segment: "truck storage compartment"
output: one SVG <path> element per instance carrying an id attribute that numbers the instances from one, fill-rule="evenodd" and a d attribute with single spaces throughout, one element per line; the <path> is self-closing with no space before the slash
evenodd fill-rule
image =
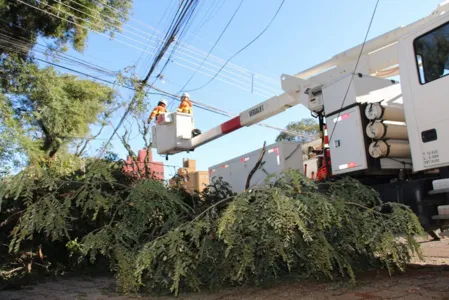
<path id="1" fill-rule="evenodd" d="M 366 170 L 368 167 L 367 153 L 366 148 L 365 127 L 362 118 L 361 105 L 355 105 L 340 112 L 326 117 L 329 140 L 329 145 L 331 157 L 332 174 L 339 175 L 356 171 Z"/>
<path id="2" fill-rule="evenodd" d="M 303 156 L 301 144 L 294 142 L 288 142 L 284 141 L 266 146 L 266 151 L 262 161 L 264 161 L 263 169 L 258 169 L 253 175 L 250 183 L 250 187 L 254 187 L 262 184 L 267 177 L 267 174 L 278 174 L 289 169 L 297 170 L 303 173 Z M 230 185 L 233 191 L 238 193 L 244 191 L 248 175 L 256 164 L 260 155 L 262 148 L 261 148 L 232 159 L 210 167 L 209 172 L 211 181 L 220 177 Z"/>

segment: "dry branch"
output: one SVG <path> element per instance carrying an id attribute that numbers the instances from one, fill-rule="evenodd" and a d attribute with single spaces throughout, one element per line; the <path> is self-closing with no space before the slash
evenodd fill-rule
<path id="1" fill-rule="evenodd" d="M 266 151 L 266 140 L 263 145 L 262 149 L 257 162 L 256 163 L 256 164 L 249 174 L 247 178 L 246 184 L 245 186 L 245 190 L 247 190 L 249 188 L 251 179 L 254 174 L 260 166 L 262 162 L 262 160 Z"/>

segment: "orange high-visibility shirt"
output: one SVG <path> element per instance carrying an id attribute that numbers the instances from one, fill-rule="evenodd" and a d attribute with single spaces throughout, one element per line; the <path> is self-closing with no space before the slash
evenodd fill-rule
<path id="1" fill-rule="evenodd" d="M 167 112 L 166 108 L 162 106 L 156 106 L 158 107 L 154 108 L 150 116 L 150 120 L 151 120 L 158 117 L 159 115 Z"/>
<path id="2" fill-rule="evenodd" d="M 193 105 L 191 101 L 187 99 L 183 100 L 182 100 L 177 110 L 178 112 L 190 114 L 192 113 L 192 107 Z"/>

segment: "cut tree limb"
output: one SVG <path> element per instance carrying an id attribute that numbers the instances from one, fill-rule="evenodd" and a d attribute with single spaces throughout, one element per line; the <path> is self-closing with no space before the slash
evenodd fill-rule
<path id="1" fill-rule="evenodd" d="M 254 167 L 250 172 L 247 178 L 246 185 L 245 184 L 245 189 L 246 191 L 249 187 L 251 179 L 254 174 L 260 166 L 262 162 L 262 160 L 266 151 L 266 141 L 265 141 L 262 148 L 261 152 L 255 166 Z"/>

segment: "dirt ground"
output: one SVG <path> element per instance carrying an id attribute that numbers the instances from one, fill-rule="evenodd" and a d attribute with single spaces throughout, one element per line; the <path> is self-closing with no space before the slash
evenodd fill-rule
<path id="1" fill-rule="evenodd" d="M 350 286 L 345 283 L 338 282 L 330 283 L 305 283 L 283 284 L 267 289 L 251 287 L 244 287 L 222 291 L 218 293 L 194 293 L 181 296 L 177 299 L 188 300 L 211 300 L 215 299 L 226 300 L 263 300 L 298 299 L 302 300 L 311 299 L 343 299 L 347 300 L 364 299 L 444 299 L 449 300 L 449 238 L 436 242 L 423 242 L 422 245 L 425 261 L 414 260 L 409 270 L 405 273 L 389 277 L 386 272 L 378 271 L 364 274 L 358 277 L 357 286 Z M 39 300 L 44 299 L 48 300 L 52 299 L 115 300 L 138 299 L 148 299 L 171 300 L 175 297 L 141 297 L 119 296 L 114 291 L 114 280 L 110 278 L 98 278 L 62 279 L 57 281 L 49 282 L 17 290 L 0 292 L 0 299 L 5 300 L 34 299 Z"/>

